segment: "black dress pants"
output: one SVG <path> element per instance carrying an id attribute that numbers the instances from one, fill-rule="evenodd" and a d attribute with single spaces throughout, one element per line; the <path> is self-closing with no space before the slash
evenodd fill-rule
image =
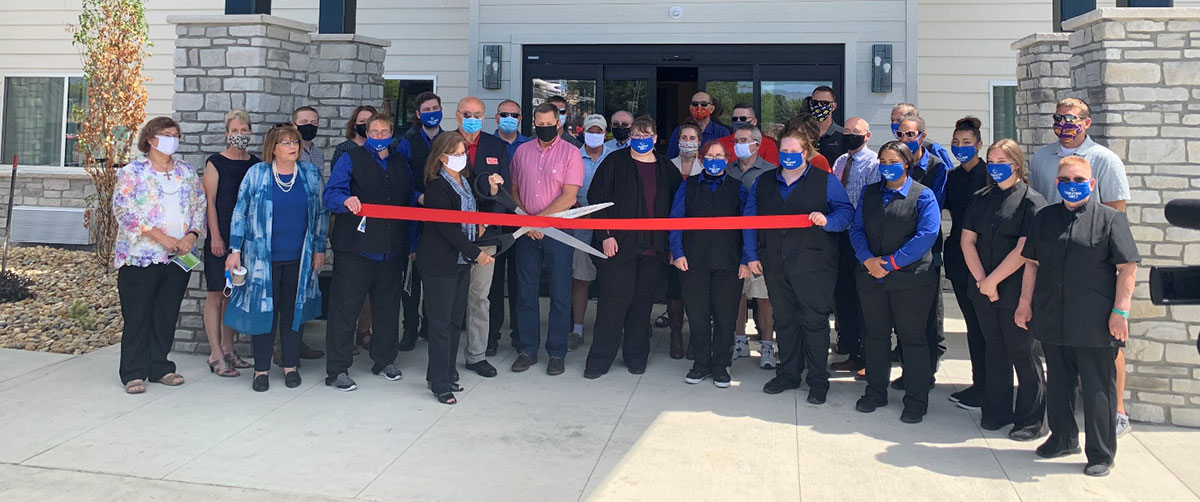
<path id="1" fill-rule="evenodd" d="M 1000 307 L 983 297 L 976 297 L 973 303 L 986 343 L 986 382 L 982 412 L 982 422 L 993 424 L 1013 424 L 1013 430 L 1030 428 L 1039 431 L 1045 426 L 1046 402 L 1046 384 L 1041 361 L 1034 352 L 1034 339 L 1029 331 L 1019 328 L 1014 321 L 1015 309 Z M 1013 376 L 1014 368 L 1017 376 L 1018 386 L 1014 405 Z"/>
<path id="2" fill-rule="evenodd" d="M 403 315 L 403 328 L 405 333 L 418 333 L 422 327 L 428 328 L 425 318 L 425 311 L 422 307 L 422 276 L 415 266 L 412 268 L 411 289 L 411 293 L 405 291 L 403 286 L 404 282 L 402 280 L 400 289 L 402 297 Z"/>
<path id="3" fill-rule="evenodd" d="M 119 373 L 122 385 L 136 379 L 156 381 L 177 370 L 175 364 L 166 358 L 172 348 L 182 299 L 186 290 L 190 275 L 172 262 L 141 267 L 129 265 L 119 267 L 117 282 L 123 324 Z"/>
<path id="4" fill-rule="evenodd" d="M 274 351 L 276 332 L 279 336 L 282 368 L 296 368 L 299 364 L 300 345 L 302 338 L 302 330 L 293 330 L 296 297 L 298 292 L 300 264 L 297 260 L 282 262 L 273 262 L 271 268 L 273 311 L 272 327 L 269 332 L 252 336 L 252 344 L 255 372 L 265 372 L 270 370 Z"/>
<path id="5" fill-rule="evenodd" d="M 451 391 L 450 387 L 452 376 L 455 371 L 459 344 L 462 332 L 465 328 L 466 309 L 470 282 L 470 265 L 458 265 L 451 276 L 425 276 L 423 280 L 425 291 L 426 318 L 428 323 L 428 362 L 426 379 L 431 385 L 433 392 L 439 394 Z"/>
<path id="6" fill-rule="evenodd" d="M 507 311 L 514 340 L 516 336 L 516 303 L 517 291 L 516 268 L 517 262 L 515 258 L 516 248 L 514 246 L 505 252 L 495 256 L 496 260 L 491 288 L 489 292 L 489 324 L 489 344 L 498 343 L 501 337 L 500 332 L 505 320 L 505 299 L 507 294 Z"/>
<path id="7" fill-rule="evenodd" d="M 948 266 L 945 273 L 953 286 L 955 297 L 967 327 L 967 339 L 972 371 L 972 386 L 978 389 L 986 389 L 986 379 L 988 375 L 986 350 L 989 345 L 985 339 L 985 335 L 981 328 L 979 315 L 976 310 L 976 303 L 972 299 L 972 292 L 978 293 L 969 271 L 952 271 Z M 1011 384 L 1011 377 L 1004 380 Z M 1012 319 L 1009 315 L 1009 322 L 1012 323 Z"/>
<path id="8" fill-rule="evenodd" d="M 713 269 L 702 267 L 690 267 L 688 271 L 679 273 L 683 305 L 690 324 L 690 343 L 695 355 L 693 369 L 708 372 L 729 367 L 732 363 L 733 330 L 736 320 L 742 283 L 737 274 L 737 270 Z"/>
<path id="9" fill-rule="evenodd" d="M 1047 416 L 1051 434 L 1047 442 L 1059 449 L 1075 447 L 1078 443 L 1078 426 L 1075 419 L 1077 390 L 1081 385 L 1084 410 L 1085 453 L 1088 464 L 1112 464 L 1117 448 L 1115 425 L 1116 404 L 1115 359 L 1118 349 L 1114 347 L 1094 348 L 1074 347 L 1043 343 L 1047 373 Z"/>
<path id="10" fill-rule="evenodd" d="M 631 370 L 640 371 L 646 368 L 650 347 L 651 311 L 656 293 L 666 275 L 666 266 L 658 256 L 639 255 L 631 259 L 615 263 L 605 260 L 597 260 L 597 279 L 598 291 L 597 312 L 593 332 L 594 339 L 586 360 L 585 372 L 604 374 L 610 369 L 620 348 L 625 365 Z"/>
<path id="11" fill-rule="evenodd" d="M 842 233 L 839 237 L 839 260 L 837 282 L 834 291 L 837 334 L 837 345 L 840 352 L 848 353 L 850 359 L 864 363 L 863 340 L 864 322 L 855 277 L 857 268 L 863 266 L 856 258 L 847 233 Z"/>
<path id="12" fill-rule="evenodd" d="M 927 337 L 928 315 L 938 293 L 937 283 L 912 288 L 890 291 L 874 284 L 869 287 L 858 289 L 866 325 L 866 337 L 864 341 L 866 360 L 867 395 L 879 403 L 886 403 L 891 363 L 890 357 L 891 333 L 895 331 L 905 354 L 902 361 L 905 389 L 904 405 L 906 409 L 912 408 L 924 414 L 928 407 L 928 395 L 932 382 L 933 369 Z"/>
<path id="13" fill-rule="evenodd" d="M 373 370 L 378 371 L 395 362 L 398 354 L 399 332 L 399 318 L 407 260 L 407 255 L 400 255 L 387 260 L 376 261 L 355 253 L 340 252 L 334 265 L 330 294 L 326 341 L 327 373 L 331 377 L 348 370 L 353 363 L 353 348 L 357 319 L 368 293 L 371 301 L 371 331 L 370 356 L 373 362 Z"/>
<path id="14" fill-rule="evenodd" d="M 786 264 L 764 268 L 764 277 L 773 309 L 774 328 L 779 349 L 779 360 L 776 370 L 776 377 L 798 384 L 806 367 L 808 371 L 805 381 L 812 390 L 828 391 L 829 386 L 828 357 L 830 337 L 829 318 L 834 306 L 834 290 L 837 280 L 837 271 L 832 269 L 808 271 L 791 270 Z"/>

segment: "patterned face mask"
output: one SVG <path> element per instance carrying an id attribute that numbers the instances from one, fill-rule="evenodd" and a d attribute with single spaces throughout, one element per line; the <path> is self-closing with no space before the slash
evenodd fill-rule
<path id="1" fill-rule="evenodd" d="M 810 113 L 819 121 L 823 121 L 829 117 L 832 112 L 832 104 L 824 105 L 819 105 L 814 102 L 810 102 Z"/>
<path id="2" fill-rule="evenodd" d="M 228 145 L 233 148 L 241 150 L 246 150 L 252 137 L 247 134 L 232 134 L 227 137 Z"/>

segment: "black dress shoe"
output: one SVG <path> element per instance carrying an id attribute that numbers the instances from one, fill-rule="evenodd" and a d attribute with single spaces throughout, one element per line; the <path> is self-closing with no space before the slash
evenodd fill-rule
<path id="1" fill-rule="evenodd" d="M 288 388 L 295 388 L 300 386 L 302 382 L 301 377 L 298 371 L 285 372 L 284 376 L 285 382 L 285 386 Z"/>
<path id="2" fill-rule="evenodd" d="M 1004 422 L 988 420 L 981 420 L 980 427 L 988 431 L 995 431 L 1005 427 L 1006 426 L 1011 424 L 1011 422 Z"/>
<path id="3" fill-rule="evenodd" d="M 548 375 L 555 376 L 563 374 L 565 371 L 565 362 L 563 358 L 551 357 L 548 362 L 547 369 L 546 371 Z"/>
<path id="4" fill-rule="evenodd" d="M 1077 442 L 1068 445 L 1064 447 L 1052 436 L 1036 449 L 1036 454 L 1040 457 L 1050 459 L 1075 454 L 1081 453 L 1082 451 Z"/>
<path id="5" fill-rule="evenodd" d="M 261 375 L 253 376 L 252 385 L 252 389 L 257 392 L 266 392 L 269 388 L 269 376 L 265 374 Z"/>
<path id="6" fill-rule="evenodd" d="M 817 389 L 811 387 L 807 397 L 807 402 L 814 405 L 821 405 L 826 403 L 827 397 L 827 390 Z"/>
<path id="7" fill-rule="evenodd" d="M 905 407 L 900 417 L 900 420 L 905 423 L 912 424 L 922 423 L 925 412 L 915 408 Z"/>
<path id="8" fill-rule="evenodd" d="M 490 357 L 498 355 L 498 342 L 489 340 L 487 347 L 485 351 L 485 356 Z"/>
<path id="9" fill-rule="evenodd" d="M 887 406 L 887 401 L 881 401 L 869 396 L 863 395 L 856 403 L 856 410 L 863 413 L 872 413 L 879 407 Z"/>
<path id="10" fill-rule="evenodd" d="M 517 358 L 513 363 L 511 367 L 511 372 L 524 372 L 537 363 L 537 355 L 519 354 Z"/>
<path id="11" fill-rule="evenodd" d="M 892 389 L 899 390 L 904 390 L 903 375 L 892 381 L 890 385 Z"/>
<path id="12" fill-rule="evenodd" d="M 402 352 L 407 352 L 415 349 L 417 338 L 416 332 L 410 331 L 405 331 L 398 344 L 398 350 Z"/>
<path id="13" fill-rule="evenodd" d="M 765 384 L 762 391 L 768 394 L 778 394 L 790 390 L 798 389 L 801 385 L 798 383 L 792 382 L 782 377 L 776 376 Z"/>
<path id="14" fill-rule="evenodd" d="M 481 376 L 487 378 L 491 378 L 497 376 L 498 372 L 495 367 L 486 360 L 483 360 L 476 363 L 471 363 L 464 365 L 468 369 L 474 371 Z"/>
<path id="15" fill-rule="evenodd" d="M 602 376 L 603 376 L 604 372 L 597 372 L 585 371 L 583 376 L 587 379 L 597 379 Z"/>

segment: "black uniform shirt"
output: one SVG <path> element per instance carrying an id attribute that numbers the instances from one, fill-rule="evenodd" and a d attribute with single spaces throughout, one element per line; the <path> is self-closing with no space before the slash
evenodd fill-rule
<path id="1" fill-rule="evenodd" d="M 1093 198 L 1074 210 L 1069 209 L 1062 203 L 1047 206 L 1035 215 L 1022 255 L 1039 263 L 1033 302 L 1032 334 L 1044 343 L 1078 347 L 1108 347 L 1120 345 L 1109 333 L 1107 325 L 1115 297 L 1117 265 L 1141 261 L 1124 212 L 1096 203 Z"/>
<path id="2" fill-rule="evenodd" d="M 986 274 L 993 272 L 1016 246 L 1020 238 L 1026 236 L 1033 224 L 1035 212 L 1046 206 L 1044 198 L 1019 179 L 1013 186 L 1004 191 L 997 185 L 992 185 L 979 190 L 972 197 L 964 215 L 955 224 L 978 234 L 975 247 Z M 1019 269 L 999 284 L 997 288 L 1000 299 L 992 304 L 997 307 L 1015 309 L 1019 300 L 1023 270 Z M 973 293 L 973 301 L 989 301 L 980 295 L 972 280 L 968 290 Z M 948 191 L 947 200 L 948 206 L 951 199 Z M 981 165 L 974 170 L 981 170 Z"/>
<path id="3" fill-rule="evenodd" d="M 983 161 L 974 166 L 969 172 L 961 165 L 948 172 L 945 190 L 945 209 L 950 212 L 952 226 L 943 250 L 944 268 L 946 276 L 953 280 L 965 280 L 971 277 L 961 253 L 960 241 L 968 206 L 976 192 L 988 186 L 989 176 L 986 171 L 986 165 Z M 976 161 L 977 157 L 970 162 Z"/>

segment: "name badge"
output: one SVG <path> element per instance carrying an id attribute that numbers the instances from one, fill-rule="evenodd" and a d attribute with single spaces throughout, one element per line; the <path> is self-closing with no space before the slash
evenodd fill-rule
<path id="1" fill-rule="evenodd" d="M 489 165 L 498 165 L 498 158 L 494 157 L 487 157 L 485 162 Z"/>

